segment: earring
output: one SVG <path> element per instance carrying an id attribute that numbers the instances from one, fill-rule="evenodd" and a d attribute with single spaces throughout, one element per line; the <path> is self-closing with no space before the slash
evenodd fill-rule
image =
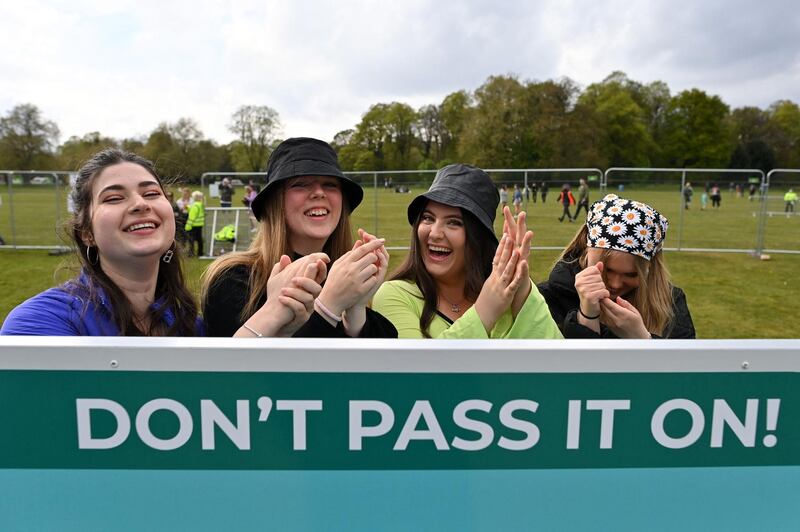
<path id="1" fill-rule="evenodd" d="M 87 260 L 90 265 L 97 265 L 97 264 L 99 260 L 99 252 L 92 246 L 87 246 L 86 249 L 86 256 Z M 96 250 L 95 259 L 93 262 L 90 257 L 90 252 L 91 248 Z"/>
<path id="2" fill-rule="evenodd" d="M 165 263 L 170 263 L 173 257 L 174 253 L 173 248 L 175 247 L 175 243 L 173 242 L 172 246 L 166 251 L 161 260 Z"/>

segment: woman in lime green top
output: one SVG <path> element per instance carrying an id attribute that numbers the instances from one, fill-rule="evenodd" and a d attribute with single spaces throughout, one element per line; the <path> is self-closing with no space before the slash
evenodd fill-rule
<path id="1" fill-rule="evenodd" d="M 374 297 L 373 308 L 389 319 L 396 327 L 400 338 L 562 338 L 544 300 L 530 280 L 527 260 L 533 235 L 526 228 L 524 211 L 515 222 L 508 208 L 504 209 L 505 222 L 503 238 L 499 243 L 492 227 L 500 197 L 489 176 L 480 169 L 468 165 L 456 164 L 447 166 L 438 172 L 430 189 L 413 200 L 408 209 L 408 219 L 413 229 L 409 254 L 391 280 L 383 284 Z"/>

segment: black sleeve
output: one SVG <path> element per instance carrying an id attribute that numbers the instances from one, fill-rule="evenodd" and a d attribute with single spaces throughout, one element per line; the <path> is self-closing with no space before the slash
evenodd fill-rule
<path id="1" fill-rule="evenodd" d="M 602 336 L 591 329 L 579 323 L 577 317 L 577 308 L 567 313 L 561 325 L 564 337 L 568 339 L 598 339 Z"/>
<path id="2" fill-rule="evenodd" d="M 245 268 L 241 267 L 235 267 L 221 273 L 209 288 L 206 300 L 203 303 L 203 317 L 207 336 L 214 337 L 232 337 L 241 326 L 243 322 L 240 318 L 240 314 L 246 303 L 249 293 L 249 277 Z"/>
<path id="3" fill-rule="evenodd" d="M 348 338 L 343 325 L 339 323 L 334 327 L 323 317 L 315 311 L 311 315 L 308 321 L 294 333 L 292 337 L 299 337 Z M 397 338 L 398 334 L 397 330 L 389 320 L 379 313 L 367 307 L 366 312 L 366 320 L 358 338 Z"/>
<path id="4" fill-rule="evenodd" d="M 696 333 L 692 318 L 689 310 L 685 294 L 679 287 L 673 287 L 673 308 L 674 316 L 666 336 L 667 338 L 680 339 L 692 339 L 696 338 Z"/>

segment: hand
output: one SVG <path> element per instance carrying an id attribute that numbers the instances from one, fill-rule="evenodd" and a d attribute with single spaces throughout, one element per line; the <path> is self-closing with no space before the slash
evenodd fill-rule
<path id="1" fill-rule="evenodd" d="M 587 267 L 575 276 L 575 288 L 578 294 L 580 301 L 580 309 L 582 313 L 588 316 L 595 316 L 600 314 L 600 301 L 610 297 L 610 293 L 605 284 L 602 277 L 604 266 L 602 262 L 599 262 L 594 265 Z"/>
<path id="2" fill-rule="evenodd" d="M 372 295 L 382 279 L 377 278 L 381 267 L 375 263 L 380 262 L 375 252 L 384 247 L 385 239 L 375 239 L 357 246 L 343 255 L 332 265 L 325 284 L 319 297 L 322 304 L 335 314 L 340 315 L 346 310 Z"/>
<path id="3" fill-rule="evenodd" d="M 645 326 L 640 313 L 631 303 L 621 297 L 617 297 L 616 301 L 607 298 L 602 300 L 600 304 L 602 312 L 601 319 L 602 323 L 620 338 L 629 338 L 650 339 L 651 335 Z"/>
<path id="4" fill-rule="evenodd" d="M 326 277 L 327 273 L 327 264 L 331 261 L 325 253 L 312 253 L 293 262 L 287 255 L 282 255 L 278 263 L 275 264 L 273 268 L 267 283 L 267 297 L 268 301 L 279 294 L 281 288 L 290 285 L 291 281 L 294 277 L 303 276 L 308 264 L 316 264 L 316 276 L 314 279 L 317 284 L 321 284 Z"/>
<path id="5" fill-rule="evenodd" d="M 369 303 L 385 278 L 388 269 L 389 259 L 389 254 L 384 245 L 383 245 L 373 252 L 376 258 L 375 265 L 379 268 L 375 275 L 377 281 L 374 286 L 362 299 L 359 303 L 365 306 Z M 362 229 L 358 230 L 359 240 L 355 244 L 353 250 L 365 244 L 379 239 L 375 236 L 368 233 Z"/>
<path id="6" fill-rule="evenodd" d="M 296 267 L 289 269 L 291 262 L 288 256 L 283 255 L 279 262 L 274 265 L 268 284 L 273 283 L 273 293 L 269 295 L 266 302 L 246 322 L 249 327 L 263 336 L 290 336 L 303 324 L 307 321 L 313 311 L 314 299 L 319 295 L 321 288 L 319 281 L 326 272 L 325 262 L 320 258 L 304 261 L 305 268 L 299 272 L 299 276 L 291 278 L 287 286 L 279 286 L 277 282 L 283 282 L 282 273 L 298 270 L 300 261 L 296 261 Z M 234 336 L 253 336 L 253 332 L 242 327 Z"/>
<path id="7" fill-rule="evenodd" d="M 527 230 L 526 219 L 526 213 L 522 211 L 515 222 L 509 207 L 503 208 L 504 220 L 504 234 L 508 234 L 513 240 L 518 251 L 519 251 L 521 260 L 525 261 L 525 278 L 523 278 L 511 304 L 512 314 L 515 318 L 525 303 L 530 293 L 532 285 L 530 278 L 529 269 L 528 258 L 530 254 L 530 246 L 533 236 L 533 232 Z"/>
<path id="8" fill-rule="evenodd" d="M 504 234 L 501 240 L 492 263 L 493 268 L 491 273 L 484 283 L 475 305 L 476 310 L 487 332 L 490 332 L 501 315 L 510 305 L 520 285 L 528 274 L 527 261 L 520 259 L 520 253 L 509 235 Z"/>
<path id="9" fill-rule="evenodd" d="M 282 305 L 283 312 L 286 316 L 286 308 L 292 313 L 291 318 L 284 323 L 278 332 L 278 336 L 291 336 L 306 322 L 314 311 L 314 302 L 321 292 L 322 286 L 317 282 L 319 265 L 317 262 L 309 262 L 301 276 L 295 277 L 291 280 L 290 286 L 281 288 L 277 301 Z"/>

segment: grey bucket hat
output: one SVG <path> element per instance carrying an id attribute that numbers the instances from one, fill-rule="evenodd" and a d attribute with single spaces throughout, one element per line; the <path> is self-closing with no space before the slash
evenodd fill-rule
<path id="1" fill-rule="evenodd" d="M 268 183 L 257 195 L 251 203 L 251 208 L 256 219 L 260 220 L 263 213 L 264 204 L 269 196 L 277 189 L 276 184 L 290 178 L 302 176 L 328 176 L 337 177 L 341 181 L 343 194 L 346 198 L 350 211 L 354 210 L 361 202 L 363 198 L 363 191 L 360 185 L 342 172 L 339 166 L 336 152 L 328 143 L 314 138 L 299 137 L 288 139 L 279 144 L 270 156 L 266 168 Z"/>
<path id="2" fill-rule="evenodd" d="M 498 242 L 493 226 L 499 201 L 499 194 L 489 175 L 481 169 L 465 164 L 453 164 L 440 169 L 437 173 L 429 190 L 415 198 L 408 207 L 408 221 L 412 225 L 416 222 L 420 213 L 428 201 L 434 201 L 449 206 L 462 208 L 474 216 L 484 227 L 494 241 Z"/>

